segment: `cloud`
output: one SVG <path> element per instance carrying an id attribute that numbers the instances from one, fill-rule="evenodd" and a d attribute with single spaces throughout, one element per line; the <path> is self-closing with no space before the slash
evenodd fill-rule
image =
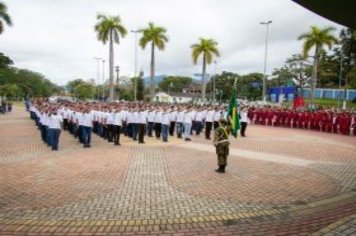
<path id="1" fill-rule="evenodd" d="M 266 28 L 259 22 L 272 19 L 269 34 L 268 63 L 267 72 L 271 72 L 273 68 L 281 66 L 287 57 L 300 51 L 301 43 L 295 39 L 301 34 L 309 30 L 310 25 L 341 27 L 305 9 L 291 1 L 279 0 L 268 1 L 262 0 L 156 0 L 100 0 L 34 0 L 30 1 L 16 0 L 5 0 L 14 22 L 14 26 L 6 29 L 0 37 L 0 50 L 10 56 L 15 62 L 18 67 L 34 70 L 44 74 L 47 78 L 56 83 L 62 85 L 73 79 L 78 78 L 88 79 L 97 77 L 97 69 L 94 57 L 108 58 L 108 46 L 98 42 L 93 28 L 96 21 L 96 16 L 98 12 L 110 14 L 119 14 L 128 30 L 145 27 L 150 20 L 166 28 L 169 38 L 165 51 L 157 51 L 156 56 L 157 74 L 173 74 L 190 75 L 201 72 L 201 64 L 192 65 L 190 44 L 196 43 L 199 37 L 213 38 L 219 42 L 221 57 L 217 59 L 217 71 L 232 71 L 241 74 L 257 71 L 263 73 L 263 64 Z M 115 49 L 115 64 L 121 67 L 120 71 L 121 75 L 134 75 L 134 59 L 135 37 L 131 32 Z M 147 76 L 149 69 L 150 51 L 138 49 L 138 69 L 143 69 Z M 215 73 L 215 66 L 211 64 L 208 68 L 209 73 Z"/>

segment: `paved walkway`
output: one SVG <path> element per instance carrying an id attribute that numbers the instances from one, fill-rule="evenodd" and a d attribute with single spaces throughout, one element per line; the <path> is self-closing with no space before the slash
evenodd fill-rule
<path id="1" fill-rule="evenodd" d="M 356 215 L 356 138 L 308 131 L 266 127 L 248 127 L 248 138 L 232 139 L 229 163 L 226 174 L 218 174 L 213 171 L 216 166 L 216 157 L 212 144 L 201 137 L 193 137 L 193 142 L 186 143 L 171 136 L 168 144 L 152 138 L 146 140 L 146 144 L 140 145 L 124 137 L 121 146 L 115 146 L 95 136 L 91 149 L 85 149 L 66 132 L 62 132 L 59 152 L 53 152 L 40 141 L 39 132 L 22 108 L 16 108 L 14 113 L 0 116 L 0 235 L 312 235 L 352 235 L 356 233 L 355 223 Z"/>

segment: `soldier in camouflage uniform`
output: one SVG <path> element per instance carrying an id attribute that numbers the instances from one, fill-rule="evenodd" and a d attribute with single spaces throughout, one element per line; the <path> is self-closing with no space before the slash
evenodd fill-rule
<path id="1" fill-rule="evenodd" d="M 216 151 L 218 163 L 219 168 L 215 170 L 216 172 L 221 173 L 225 173 L 225 168 L 227 165 L 227 157 L 229 154 L 229 143 L 228 136 L 231 131 L 230 127 L 228 127 L 226 121 L 222 118 L 219 122 L 219 126 L 214 132 L 214 146 L 216 147 Z"/>

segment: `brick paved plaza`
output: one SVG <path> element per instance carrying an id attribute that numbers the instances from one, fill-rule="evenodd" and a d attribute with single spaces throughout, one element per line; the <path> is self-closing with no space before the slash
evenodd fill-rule
<path id="1" fill-rule="evenodd" d="M 22 107 L 17 107 L 13 113 L 0 116 L 0 235 L 276 235 L 356 235 L 356 138 L 301 130 L 255 126 L 248 126 L 247 138 L 232 139 L 229 161 L 226 174 L 215 173 L 216 158 L 212 144 L 201 137 L 193 136 L 193 141 L 188 143 L 171 137 L 168 143 L 146 138 L 146 144 L 140 145 L 124 137 L 120 147 L 94 136 L 91 149 L 85 149 L 68 133 L 62 131 L 59 151 L 53 152 L 41 142 L 39 132 Z"/>

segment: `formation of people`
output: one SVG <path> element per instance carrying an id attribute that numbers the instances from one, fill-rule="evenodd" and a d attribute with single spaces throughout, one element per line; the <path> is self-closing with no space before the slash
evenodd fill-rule
<path id="1" fill-rule="evenodd" d="M 356 124 L 356 113 L 348 111 L 338 111 L 330 109 L 309 110 L 299 109 L 301 110 L 296 110 L 284 108 L 260 108 L 250 107 L 248 110 L 248 119 L 254 124 L 269 126 L 292 128 L 301 129 L 321 131 L 324 132 L 355 136 L 356 132 L 355 128 Z"/>
<path id="2" fill-rule="evenodd" d="M 145 144 L 145 137 L 160 139 L 164 142 L 168 142 L 169 136 L 175 136 L 188 142 L 191 141 L 191 135 L 201 135 L 203 130 L 205 138 L 211 140 L 212 131 L 219 126 L 219 120 L 227 118 L 226 107 L 222 106 L 208 106 L 182 105 L 156 104 L 137 102 L 113 103 L 75 103 L 55 104 L 39 101 L 34 101 L 29 108 L 32 117 L 41 131 L 41 135 L 44 142 L 51 146 L 53 150 L 57 150 L 60 132 L 60 124 L 62 121 L 62 128 L 70 133 L 82 143 L 84 148 L 90 148 L 92 132 L 115 145 L 121 145 L 120 140 L 121 135 L 127 136 L 141 144 Z M 56 129 L 54 133 L 51 129 Z"/>

